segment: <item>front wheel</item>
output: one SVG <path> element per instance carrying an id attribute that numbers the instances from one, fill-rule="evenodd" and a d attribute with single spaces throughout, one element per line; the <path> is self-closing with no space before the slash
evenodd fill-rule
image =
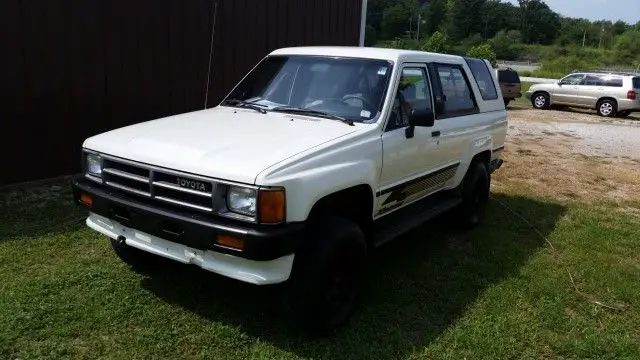
<path id="1" fill-rule="evenodd" d="M 297 252 L 293 272 L 284 296 L 283 303 L 286 317 L 291 325 L 297 330 L 313 336 L 325 336 L 334 332 L 347 323 L 357 306 L 361 281 L 367 254 L 367 249 L 363 233 L 358 225 L 349 220 L 341 218 L 328 218 L 316 222 L 312 229 L 306 246 Z"/>
<path id="2" fill-rule="evenodd" d="M 546 109 L 550 107 L 550 96 L 545 93 L 536 93 L 531 97 L 532 106 L 537 109 Z"/>

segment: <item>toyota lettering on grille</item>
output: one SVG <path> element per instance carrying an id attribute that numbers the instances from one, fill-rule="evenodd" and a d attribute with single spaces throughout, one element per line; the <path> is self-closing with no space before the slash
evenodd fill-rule
<path id="1" fill-rule="evenodd" d="M 187 188 L 200 191 L 206 191 L 206 188 L 205 183 L 193 180 L 177 177 L 176 180 L 177 185 L 183 188 Z"/>

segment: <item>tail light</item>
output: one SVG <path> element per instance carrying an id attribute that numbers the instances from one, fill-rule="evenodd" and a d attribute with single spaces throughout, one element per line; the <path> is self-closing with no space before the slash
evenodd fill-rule
<path id="1" fill-rule="evenodd" d="M 632 100 L 636 100 L 636 96 L 637 96 L 635 91 L 633 90 L 629 90 L 627 94 L 627 99 Z"/>

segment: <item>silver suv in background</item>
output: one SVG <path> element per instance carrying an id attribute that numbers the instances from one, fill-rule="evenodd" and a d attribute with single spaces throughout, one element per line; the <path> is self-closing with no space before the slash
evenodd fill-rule
<path id="1" fill-rule="evenodd" d="M 555 105 L 559 105 L 595 109 L 601 117 L 627 117 L 633 112 L 640 111 L 640 76 L 632 75 L 593 73 L 575 73 L 567 76 L 557 82 L 549 84 L 534 84 L 526 93 L 534 108 L 545 109 Z"/>

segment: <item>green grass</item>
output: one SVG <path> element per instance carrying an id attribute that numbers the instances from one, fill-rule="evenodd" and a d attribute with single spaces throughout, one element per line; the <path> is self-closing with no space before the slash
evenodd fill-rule
<path id="1" fill-rule="evenodd" d="M 530 101 L 526 98 L 525 94 L 533 84 L 534 83 L 528 82 L 522 82 L 521 85 L 521 92 L 523 96 L 512 101 L 511 105 L 530 106 L 532 106 L 531 105 Z"/>
<path id="2" fill-rule="evenodd" d="M 471 232 L 461 232 L 445 227 L 440 220 L 429 224 L 389 245 L 373 257 L 362 307 L 344 330 L 330 339 L 311 340 L 289 334 L 276 315 L 278 288 L 259 288 L 232 281 L 194 268 L 168 262 L 159 270 L 138 274 L 117 259 L 106 240 L 77 221 L 85 213 L 64 197 L 0 206 L 0 359 L 146 359 L 153 358 L 176 359 L 293 359 L 304 358 L 329 359 L 639 359 L 640 352 L 640 218 L 620 205 L 604 204 L 559 203 L 527 194 L 495 194 L 483 226 Z M 555 251 L 525 224 L 498 204 L 506 204 L 530 219 L 553 244 Z M 571 273 L 579 293 L 571 283 L 567 270 Z M 621 310 L 596 305 L 595 301 Z M 640 204 L 625 204 L 638 209 Z"/>

